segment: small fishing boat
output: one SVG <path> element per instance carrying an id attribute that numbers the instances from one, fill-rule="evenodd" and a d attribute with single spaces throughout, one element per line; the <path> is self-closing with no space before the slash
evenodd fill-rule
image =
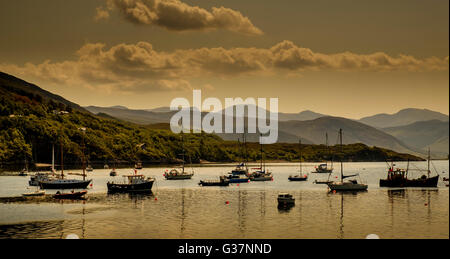
<path id="1" fill-rule="evenodd" d="M 127 175 L 123 176 L 123 178 L 128 180 L 123 182 L 124 183 L 107 182 L 108 193 L 122 193 L 143 192 L 151 192 L 152 187 L 155 181 L 155 179 L 151 177 L 147 177 L 146 179 L 144 175 L 137 175 L 137 171 L 135 169 L 135 174 L 133 175 Z"/>
<path id="2" fill-rule="evenodd" d="M 192 171 L 192 173 L 186 172 L 184 169 L 184 165 L 183 168 L 180 170 L 175 168 L 171 170 L 168 172 L 164 173 L 164 178 L 165 176 L 166 180 L 187 180 L 192 178 L 194 174 Z"/>
<path id="3" fill-rule="evenodd" d="M 32 197 L 43 196 L 45 195 L 45 191 L 41 190 L 36 190 L 38 191 L 27 193 L 23 193 L 22 196 L 27 197 Z"/>
<path id="4" fill-rule="evenodd" d="M 361 191 L 365 191 L 368 189 L 368 185 L 360 183 L 356 180 L 343 181 L 347 178 L 355 177 L 360 175 L 358 174 L 344 176 L 343 166 L 343 162 L 341 157 L 341 180 L 338 182 L 332 182 L 328 183 L 328 186 L 331 191 L 341 192 L 350 191 L 354 192 Z M 339 133 L 340 139 L 341 153 L 343 153 L 342 131 L 340 128 Z"/>
<path id="5" fill-rule="evenodd" d="M 110 176 L 114 176 L 112 177 L 117 176 L 117 172 L 116 171 L 114 167 L 110 173 Z"/>
<path id="6" fill-rule="evenodd" d="M 229 186 L 230 182 L 228 178 L 225 176 L 220 176 L 219 180 L 200 180 L 199 185 L 204 187 L 209 186 Z"/>
<path id="7" fill-rule="evenodd" d="M 92 166 L 90 165 L 89 164 L 86 168 L 87 173 L 88 172 L 92 172 L 94 170 Z"/>
<path id="8" fill-rule="evenodd" d="M 316 170 L 311 173 L 324 174 L 328 173 L 328 174 L 333 172 L 333 168 L 329 169 L 327 164 L 320 164 L 317 168 L 316 166 Z"/>
<path id="9" fill-rule="evenodd" d="M 408 179 L 409 167 L 409 160 L 408 165 L 406 170 L 397 168 L 395 168 L 393 163 L 389 168 L 387 178 L 385 179 L 380 179 L 380 187 L 437 187 L 439 178 L 439 174 L 430 178 L 431 170 L 430 171 L 431 156 L 430 149 L 428 152 L 428 160 L 427 158 L 428 164 L 427 175 L 423 175 L 419 178 L 413 179 Z"/>
<path id="10" fill-rule="evenodd" d="M 326 146 L 328 151 L 328 155 L 329 159 L 331 159 L 331 165 L 332 166 L 328 167 L 328 162 L 326 163 L 321 164 L 315 167 L 315 170 L 311 172 L 313 173 L 322 174 L 331 174 L 333 171 L 333 163 L 332 159 L 331 151 L 328 144 L 328 135 L 326 132 Z"/>
<path id="11" fill-rule="evenodd" d="M 80 199 L 85 195 L 87 194 L 87 191 L 85 190 L 77 192 L 76 193 L 73 189 L 72 192 L 66 193 L 62 193 L 59 191 L 57 191 L 55 195 L 52 196 L 56 199 Z"/>
<path id="12" fill-rule="evenodd" d="M 104 169 L 109 169 L 109 165 L 108 164 L 104 164 Z"/>
<path id="13" fill-rule="evenodd" d="M 277 200 L 279 205 L 290 205 L 295 204 L 295 199 L 291 194 L 285 193 L 280 193 L 278 196 Z"/>

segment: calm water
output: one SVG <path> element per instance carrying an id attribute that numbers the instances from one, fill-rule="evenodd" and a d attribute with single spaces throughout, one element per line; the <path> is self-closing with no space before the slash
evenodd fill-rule
<path id="1" fill-rule="evenodd" d="M 288 182 L 287 177 L 298 170 L 298 164 L 271 164 L 267 166 L 274 172 L 274 182 L 255 182 L 225 187 L 201 187 L 197 185 L 200 179 L 214 179 L 232 169 L 232 165 L 194 167 L 195 175 L 191 181 L 167 181 L 163 179 L 164 168 L 150 168 L 141 170 L 143 174 L 158 178 L 151 195 L 106 195 L 106 182 L 112 179 L 109 175 L 109 170 L 95 170 L 89 176 L 94 180 L 86 201 L 69 201 L 59 202 L 47 197 L 18 202 L 0 202 L 0 238 L 60 238 L 73 233 L 83 238 L 276 238 L 364 238 L 369 234 L 376 234 L 383 238 L 449 238 L 449 190 L 440 179 L 439 188 L 425 189 L 409 189 L 405 190 L 378 188 L 378 180 L 386 176 L 386 163 L 348 163 L 344 165 L 346 174 L 360 172 L 362 180 L 369 185 L 369 192 L 353 194 L 329 194 L 325 185 L 313 185 L 314 179 L 325 180 L 327 175 L 310 174 L 309 182 Z M 0 176 L 0 197 L 18 196 L 27 191 L 29 177 L 9 176 Z M 295 207 L 288 209 L 277 209 L 277 193 L 286 191 L 294 195 L 296 199 Z M 434 169 L 442 176 L 448 177 L 449 165 L 448 161 L 434 161 Z M 417 169 L 426 169 L 426 163 L 414 163 L 410 168 Z M 128 174 L 131 170 L 123 169 L 118 171 L 120 175 Z M 307 164 L 309 172 L 315 165 Z M 396 163 L 401 167 L 406 165 L 402 163 Z M 417 177 L 422 174 L 415 172 Z"/>

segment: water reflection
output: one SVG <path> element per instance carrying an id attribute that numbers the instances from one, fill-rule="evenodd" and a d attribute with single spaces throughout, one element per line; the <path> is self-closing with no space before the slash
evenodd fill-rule
<path id="1" fill-rule="evenodd" d="M 0 204 L 2 213 L 12 217 L 16 215 L 18 223 L 0 225 L 0 238 L 63 238 L 70 234 L 76 234 L 81 238 L 234 238 L 363 238 L 373 232 L 384 238 L 448 238 L 448 191 L 399 189 L 378 190 L 368 193 L 329 193 L 325 191 L 300 191 L 292 192 L 296 199 L 296 204 L 292 206 L 278 206 L 277 199 L 278 190 L 206 189 L 181 188 L 176 190 L 163 189 L 158 191 L 158 201 L 153 194 L 102 194 L 90 196 L 87 201 L 55 201 L 36 204 Z M 38 220 L 42 222 L 29 222 Z"/>
<path id="2" fill-rule="evenodd" d="M 295 204 L 280 204 L 282 203 L 278 204 L 277 208 L 278 208 L 279 213 L 287 213 L 291 211 L 295 206 Z"/>

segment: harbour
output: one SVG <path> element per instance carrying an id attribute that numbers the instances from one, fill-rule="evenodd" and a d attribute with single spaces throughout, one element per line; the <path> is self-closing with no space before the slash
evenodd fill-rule
<path id="1" fill-rule="evenodd" d="M 27 185 L 28 177 L 18 176 L 0 176 L 0 238 L 63 238 L 69 234 L 75 234 L 81 238 L 142 238 L 159 239 L 178 238 L 182 239 L 199 238 L 271 238 L 276 239 L 333 238 L 364 238 L 371 233 L 383 238 L 448 238 L 448 214 L 449 200 L 448 189 L 441 177 L 448 177 L 448 161 L 432 161 L 441 178 L 437 188 L 379 188 L 379 180 L 386 176 L 386 163 L 343 163 L 349 174 L 358 171 L 369 187 L 367 192 L 349 193 L 334 193 L 329 191 L 326 185 L 314 184 L 327 176 L 320 174 L 312 174 L 307 182 L 290 182 L 288 178 L 290 173 L 298 168 L 297 163 L 270 163 L 266 165 L 273 173 L 274 181 L 231 184 L 227 187 L 202 187 L 198 185 L 199 179 L 214 179 L 232 170 L 236 164 L 207 165 L 193 165 L 194 175 L 191 180 L 175 181 L 164 180 L 164 167 L 143 168 L 139 174 L 156 179 L 151 193 L 141 194 L 127 193 L 107 194 L 107 181 L 130 174 L 133 169 L 117 169 L 118 176 L 110 177 L 108 169 L 95 169 L 89 176 L 93 183 L 84 200 L 56 200 L 51 197 L 57 190 L 48 190 L 44 197 L 20 197 Z M 289 192 L 295 199 L 295 205 L 279 209 L 277 202 L 278 193 Z M 416 168 L 426 168 L 427 162 L 414 162 Z M 407 162 L 398 162 L 397 167 L 406 167 Z M 314 167 L 315 163 L 304 163 L 303 167 Z"/>

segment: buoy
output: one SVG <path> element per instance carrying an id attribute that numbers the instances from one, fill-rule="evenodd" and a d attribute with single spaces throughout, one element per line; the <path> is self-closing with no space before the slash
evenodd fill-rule
<path id="1" fill-rule="evenodd" d="M 228 205 L 229 203 L 229 201 L 224 202 Z"/>
<path id="2" fill-rule="evenodd" d="M 428 206 L 428 204 L 426 203 L 423 205 Z"/>
<path id="3" fill-rule="evenodd" d="M 333 190 L 334 195 L 336 192 L 336 190 Z"/>
<path id="4" fill-rule="evenodd" d="M 239 184 L 236 185 L 239 186 Z"/>
<path id="5" fill-rule="evenodd" d="M 157 197 L 155 197 L 155 201 L 157 201 Z"/>

